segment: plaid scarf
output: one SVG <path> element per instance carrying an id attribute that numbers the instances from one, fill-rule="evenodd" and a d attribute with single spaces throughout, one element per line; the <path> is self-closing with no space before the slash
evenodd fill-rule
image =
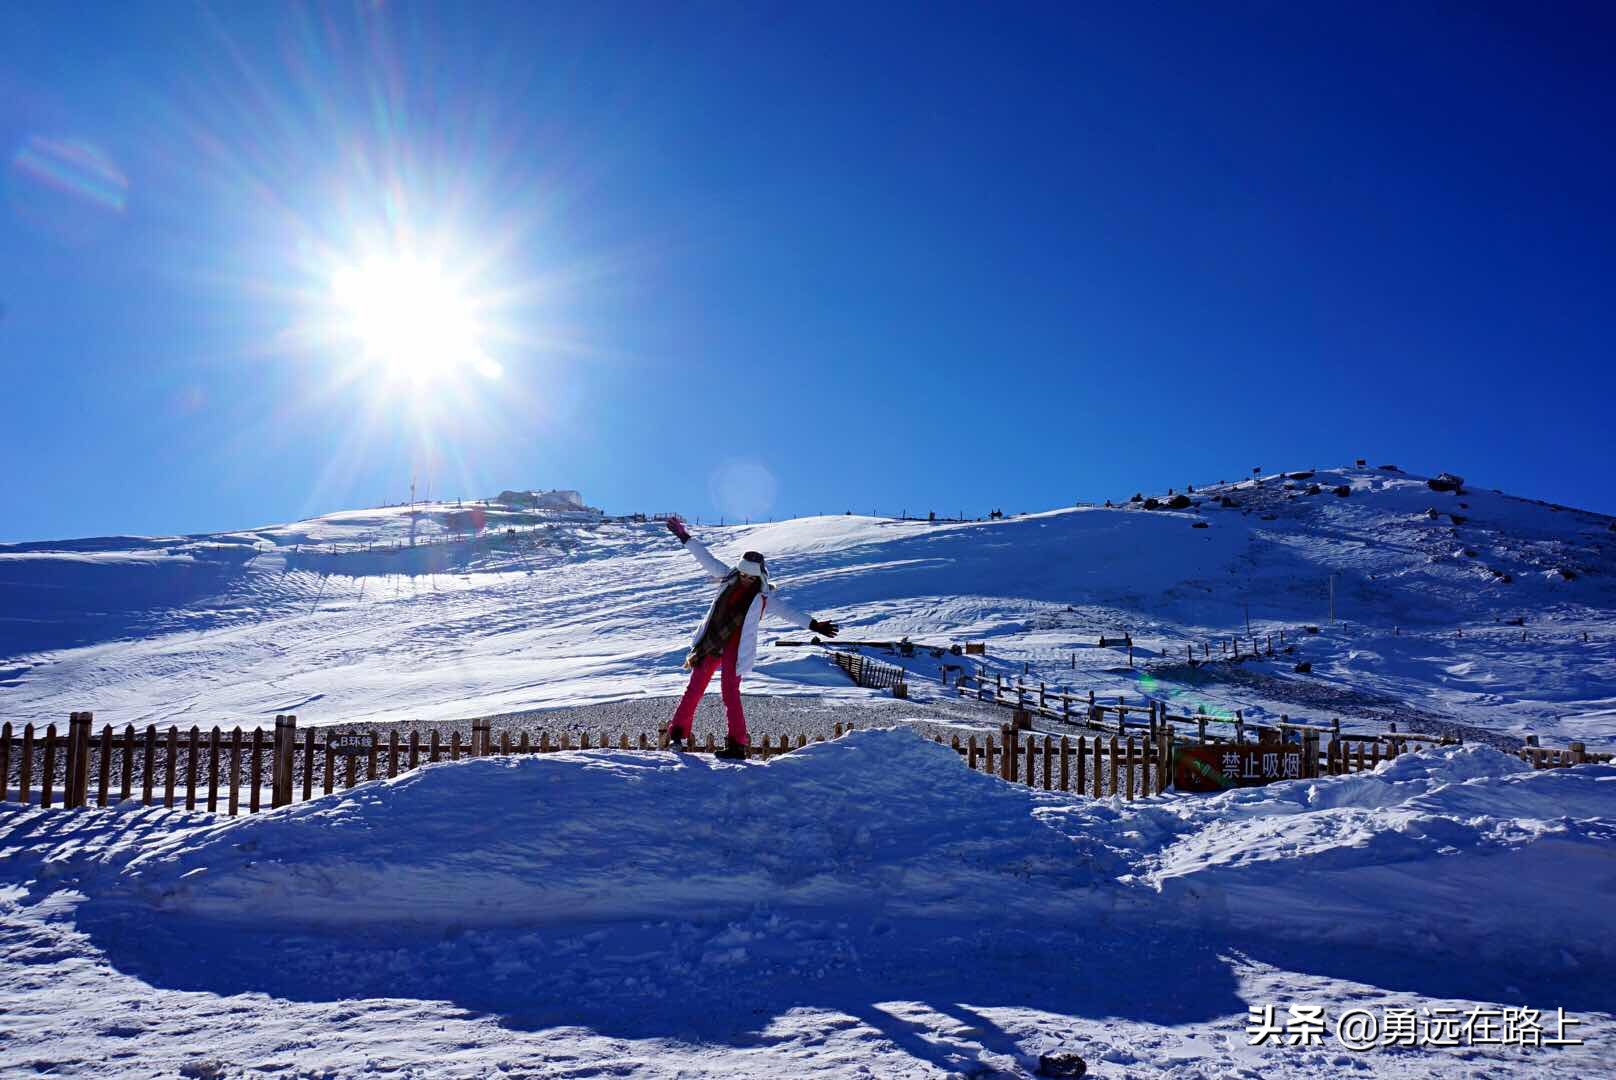
<path id="1" fill-rule="evenodd" d="M 721 656 L 728 641 L 743 625 L 751 605 L 763 583 L 755 577 L 743 584 L 740 575 L 732 572 L 726 580 L 702 634 L 687 656 L 684 666 L 693 669 L 706 657 Z"/>

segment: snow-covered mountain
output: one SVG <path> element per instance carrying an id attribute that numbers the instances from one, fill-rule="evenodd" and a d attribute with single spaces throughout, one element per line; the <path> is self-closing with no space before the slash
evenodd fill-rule
<path id="1" fill-rule="evenodd" d="M 857 732 L 762 762 L 613 749 L 448 760 L 249 817 L 122 803 L 67 812 L 5 802 L 0 816 L 0 1074 L 325 1076 L 960 1077 L 1044 1076 L 1043 1054 L 1079 1054 L 1100 1077 L 1591 1076 L 1609 1072 L 1616 765 L 1540 771 L 1477 741 L 1400 756 L 1370 771 L 1200 796 L 1171 791 L 1134 802 L 1044 791 L 965 769 L 954 752 L 899 727 Z M 1211 707 L 1468 724 L 1611 744 L 1616 688 L 1611 519 L 1484 492 L 1437 491 L 1408 474 L 1358 468 L 1198 488 L 1183 508 L 1081 507 L 986 522 L 936 524 L 845 516 L 698 530 L 726 558 L 759 547 L 794 600 L 864 639 L 986 640 L 994 671 Z M 687 636 L 712 588 L 660 524 L 508 505 L 383 508 L 229 535 L 16 545 L 0 551 L 4 628 L 0 714 L 42 720 L 90 707 L 102 722 L 251 723 L 293 709 L 304 723 L 465 716 L 677 691 Z M 812 649 L 763 647 L 753 689 L 828 696 L 848 709 L 873 701 Z M 1254 634 L 1282 628 L 1297 653 L 1237 664 L 1182 659 L 1208 639 L 1244 632 L 1248 609 Z M 1349 1047 L 1340 1028 L 1349 1013 L 1373 1013 L 1388 1035 Z M 1130 632 L 1138 668 L 1097 638 Z M 1470 1041 L 1436 1042 L 1453 1018 Z"/>
<path id="2" fill-rule="evenodd" d="M 1616 519 L 1485 490 L 1435 491 L 1423 475 L 1358 466 L 1195 486 L 1188 507 L 1170 509 L 1169 492 L 1145 493 L 1163 505 L 1082 506 L 983 522 L 939 523 L 838 515 L 696 530 L 722 558 L 756 547 L 797 606 L 839 619 L 850 639 L 985 640 L 997 669 L 1104 693 L 1150 693 L 1193 705 L 1265 715 L 1405 717 L 1412 725 L 1441 721 L 1604 746 L 1616 745 Z M 0 546 L 0 713 L 10 720 L 57 720 L 86 707 L 107 723 L 256 723 L 290 710 L 305 724 L 378 719 L 445 719 L 678 691 L 686 636 L 710 597 L 696 566 L 658 524 L 606 519 L 580 507 L 560 510 L 495 501 L 351 511 L 281 526 L 208 536 L 97 539 Z M 770 648 L 766 639 L 749 692 L 834 694 L 852 703 L 868 698 L 799 650 Z M 1297 654 L 1246 665 L 1185 665 L 1186 648 L 1247 632 L 1285 630 Z M 1118 650 L 1095 648 L 1099 635 L 1127 630 L 1136 642 L 1134 670 Z"/>

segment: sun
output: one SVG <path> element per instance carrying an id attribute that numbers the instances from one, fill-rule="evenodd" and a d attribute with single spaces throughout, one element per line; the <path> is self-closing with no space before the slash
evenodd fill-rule
<path id="1" fill-rule="evenodd" d="M 498 378 L 503 369 L 482 348 L 485 329 L 479 323 L 476 305 L 463 286 L 433 261 L 406 255 L 368 258 L 339 268 L 331 276 L 331 289 L 342 337 L 358 345 L 365 360 L 390 376 L 418 384 L 431 382 L 469 370 L 487 378 Z"/>

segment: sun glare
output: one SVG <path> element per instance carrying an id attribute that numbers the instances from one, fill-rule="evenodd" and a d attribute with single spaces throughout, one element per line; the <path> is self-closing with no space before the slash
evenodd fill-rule
<path id="1" fill-rule="evenodd" d="M 369 260 L 339 269 L 332 277 L 331 287 L 345 333 L 363 349 L 366 360 L 383 368 L 390 375 L 416 382 L 428 382 L 469 368 L 487 378 L 498 378 L 502 369 L 480 346 L 481 333 L 474 306 L 459 284 L 434 263 L 408 257 Z"/>

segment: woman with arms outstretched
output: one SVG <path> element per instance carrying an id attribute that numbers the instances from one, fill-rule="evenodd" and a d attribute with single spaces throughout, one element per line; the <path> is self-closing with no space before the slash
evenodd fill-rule
<path id="1" fill-rule="evenodd" d="M 692 671 L 688 685 L 673 717 L 663 730 L 672 749 L 682 749 L 692 741 L 694 713 L 715 669 L 721 669 L 721 691 L 729 729 L 719 757 L 745 759 L 749 742 L 739 689 L 741 678 L 750 673 L 755 659 L 757 632 L 764 613 L 829 638 L 840 631 L 836 623 L 809 618 L 786 603 L 769 580 L 763 555 L 749 550 L 734 567 L 727 567 L 710 553 L 700 541 L 694 539 L 678 516 L 669 516 L 666 525 L 710 576 L 722 584 L 719 592 L 694 636 L 684 665 Z"/>

